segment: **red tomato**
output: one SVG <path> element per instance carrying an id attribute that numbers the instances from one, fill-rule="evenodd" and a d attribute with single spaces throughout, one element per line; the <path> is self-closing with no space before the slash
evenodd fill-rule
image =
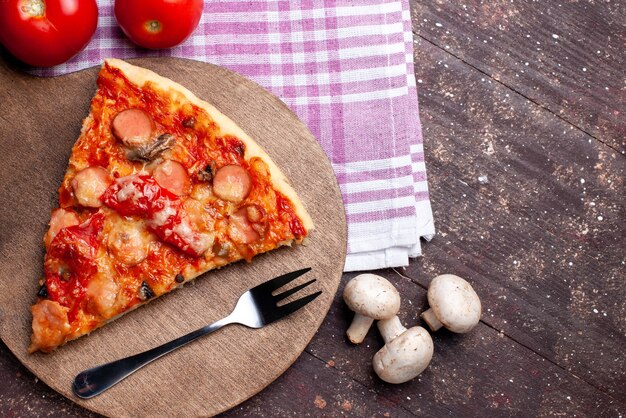
<path id="1" fill-rule="evenodd" d="M 88 44 L 96 29 L 98 16 L 98 8 L 95 0 L 1 0 L 0 5 L 0 41 L 10 53 L 25 63 L 36 66 L 53 66 L 67 61 L 79 52 Z"/>
<path id="2" fill-rule="evenodd" d="M 198 25 L 202 13 L 203 5 L 203 0 L 116 0 L 114 11 L 118 23 L 126 35 L 135 43 L 143 47 L 153 49 L 168 48 L 178 45 L 188 38 Z"/>
<path id="3" fill-rule="evenodd" d="M 124 216 L 136 215 L 137 216 L 148 217 L 161 210 L 168 204 L 174 204 L 178 201 L 178 197 L 159 185 L 153 177 L 145 175 L 131 175 L 116 180 L 104 193 L 100 198 L 103 203 L 109 207 L 116 210 L 120 214 Z"/>
<path id="4" fill-rule="evenodd" d="M 91 275 L 96 266 L 93 261 L 96 257 L 97 249 L 99 245 L 98 237 L 102 230 L 105 218 L 102 213 L 97 213 L 82 224 L 68 227 L 61 230 L 53 240 L 46 256 L 45 269 L 46 275 L 56 275 L 60 274 L 58 263 L 49 261 L 61 260 L 69 269 L 69 273 L 75 275 Z"/>
<path id="5" fill-rule="evenodd" d="M 148 228 L 162 240 L 177 247 L 185 253 L 196 257 L 201 255 L 207 248 L 208 242 L 198 233 L 192 230 L 188 220 L 183 215 L 181 209 L 181 202 L 178 197 L 158 184 L 154 177 L 143 175 L 131 175 L 117 180 L 114 184 L 110 186 L 101 198 L 104 204 L 125 216 L 135 215 L 148 219 Z"/>
<path id="6" fill-rule="evenodd" d="M 85 292 L 87 280 L 97 272 L 96 255 L 99 244 L 99 236 L 103 227 L 105 216 L 101 213 L 96 213 L 83 224 L 71 226 L 61 230 L 54 239 L 46 256 L 45 267 L 45 280 L 46 290 L 50 299 L 56 301 L 70 309 L 68 313 L 68 321 L 73 321 L 80 306 L 80 302 Z M 68 295 L 72 296 L 68 300 Z"/>

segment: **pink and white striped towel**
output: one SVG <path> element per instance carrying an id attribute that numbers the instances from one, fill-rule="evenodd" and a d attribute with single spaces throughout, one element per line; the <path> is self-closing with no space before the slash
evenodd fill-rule
<path id="1" fill-rule="evenodd" d="M 435 232 L 429 200 L 413 64 L 412 34 L 408 0 L 326 0 L 206 1 L 199 27 L 185 43 L 169 50 L 145 51 L 132 45 L 117 26 L 113 13 L 113 0 L 98 0 L 100 18 L 97 31 L 87 48 L 69 62 L 49 69 L 31 69 L 32 74 L 43 76 L 60 75 L 100 64 L 107 57 L 128 58 L 140 56 L 172 56 L 189 58 L 225 66 L 252 79 L 283 100 L 308 126 L 330 158 L 341 188 L 348 222 L 348 254 L 345 271 L 367 270 L 408 265 L 409 258 L 420 255 L 420 237 L 431 238 Z"/>

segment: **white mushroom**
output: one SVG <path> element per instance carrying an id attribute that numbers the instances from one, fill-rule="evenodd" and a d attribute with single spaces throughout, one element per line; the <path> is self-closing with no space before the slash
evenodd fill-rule
<path id="1" fill-rule="evenodd" d="M 385 346 L 375 354 L 372 364 L 377 375 L 386 382 L 396 384 L 407 382 L 422 373 L 429 364 L 432 358 L 434 348 L 431 336 L 424 328 L 417 326 L 407 330 L 400 322 L 398 316 L 378 322 L 378 327 L 385 341 Z"/>
<path id="2" fill-rule="evenodd" d="M 463 279 L 455 275 L 449 274 L 445 274 L 436 277 L 430 284 L 427 295 L 430 308 L 421 314 L 422 317 L 432 330 L 436 331 L 443 326 L 452 331 L 458 333 L 466 333 L 476 326 L 480 319 L 481 313 L 481 304 L 478 296 L 470 284 Z"/>
<path id="3" fill-rule="evenodd" d="M 387 280 L 382 277 L 371 274 L 361 274 L 350 281 L 346 286 L 343 293 L 344 300 L 350 309 L 356 313 L 350 326 L 347 331 L 347 336 L 352 343 L 358 344 L 363 341 L 374 320 L 380 320 L 390 318 L 397 314 L 400 306 L 400 297 L 398 292 L 394 286 Z"/>

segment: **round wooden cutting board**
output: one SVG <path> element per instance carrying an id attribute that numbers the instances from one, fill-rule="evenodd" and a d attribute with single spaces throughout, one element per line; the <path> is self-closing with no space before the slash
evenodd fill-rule
<path id="1" fill-rule="evenodd" d="M 0 172 L 0 266 L 2 285 L 0 296 L 0 337 L 23 364 L 48 385 L 85 408 L 110 416 L 186 416 L 213 415 L 232 407 L 257 393 L 278 377 L 296 360 L 315 333 L 327 313 L 340 280 L 346 252 L 346 225 L 340 192 L 328 159 L 310 132 L 281 101 L 256 84 L 226 69 L 199 62 L 168 58 L 129 60 L 134 64 L 148 68 L 183 85 L 200 97 L 212 103 L 237 123 L 264 148 L 292 182 L 317 226 L 307 246 L 286 247 L 254 258 L 252 263 L 241 262 L 204 275 L 181 289 L 162 297 L 83 338 L 69 343 L 52 353 L 28 355 L 26 351 L 30 338 L 30 306 L 35 300 L 44 254 L 42 240 L 72 146 L 79 134 L 82 120 L 88 113 L 98 70 L 94 68 L 60 77 L 43 79 L 25 75 L 0 61 L 0 97 L 2 104 L 0 123 L 1 159 Z M 309 266 L 314 268 L 300 280 L 318 279 L 309 291 L 323 289 L 322 296 L 291 316 L 262 329 L 254 330 L 235 325 L 203 338 L 153 363 L 98 397 L 86 401 L 76 398 L 71 391 L 72 378 L 82 370 L 154 347 L 223 317 L 231 311 L 239 295 L 252 286 L 284 273 Z"/>

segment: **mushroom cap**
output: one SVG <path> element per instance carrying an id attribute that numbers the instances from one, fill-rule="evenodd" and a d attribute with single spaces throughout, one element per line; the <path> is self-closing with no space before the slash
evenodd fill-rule
<path id="1" fill-rule="evenodd" d="M 398 291 L 389 281 L 382 277 L 372 274 L 362 274 L 352 279 L 346 286 L 343 293 L 344 300 L 350 309 L 359 314 L 378 320 L 391 318 L 399 312 L 400 304 L 400 296 Z"/>
<path id="2" fill-rule="evenodd" d="M 463 279 L 455 275 L 449 274 L 445 274 L 435 277 L 430 284 L 427 296 L 429 304 L 440 322 L 449 330 L 458 333 L 464 333 L 469 331 L 479 322 L 481 314 L 481 303 L 478 296 L 470 284 Z"/>
<path id="3" fill-rule="evenodd" d="M 373 367 L 378 376 L 383 380 L 389 383 L 397 384 L 406 382 L 412 379 L 424 371 L 431 361 L 434 349 L 432 339 L 430 335 L 424 328 L 416 326 L 409 329 L 384 346 L 383 348 L 376 353 L 373 359 Z"/>

